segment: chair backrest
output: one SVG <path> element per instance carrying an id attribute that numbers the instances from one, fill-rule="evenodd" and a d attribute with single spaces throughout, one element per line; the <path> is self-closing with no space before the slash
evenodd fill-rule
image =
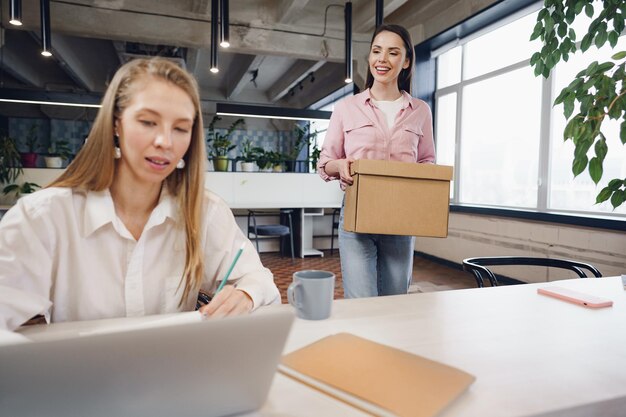
<path id="1" fill-rule="evenodd" d="M 549 258 L 526 257 L 514 256 L 496 256 L 494 257 L 480 257 L 468 258 L 463 260 L 463 269 L 473 274 L 476 280 L 478 287 L 483 287 L 485 276 L 493 287 L 499 285 L 496 275 L 489 269 L 485 266 L 510 266 L 517 265 L 538 266 L 553 267 L 572 271 L 582 278 L 588 277 L 585 270 L 589 271 L 596 277 L 603 277 L 599 270 L 590 264 L 572 260 Z"/>

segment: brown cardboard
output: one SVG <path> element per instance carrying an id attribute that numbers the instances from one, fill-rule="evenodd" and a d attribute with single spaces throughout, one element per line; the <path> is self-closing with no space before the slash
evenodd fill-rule
<path id="1" fill-rule="evenodd" d="M 409 163 L 375 160 L 357 160 L 350 165 L 354 183 L 346 189 L 344 216 L 344 229 L 351 232 L 434 237 L 447 237 L 448 228 L 450 183 L 453 171 L 451 166 Z"/>

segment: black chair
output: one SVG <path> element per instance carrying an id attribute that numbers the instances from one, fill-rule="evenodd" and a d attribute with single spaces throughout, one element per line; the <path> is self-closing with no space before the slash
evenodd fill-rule
<path id="1" fill-rule="evenodd" d="M 463 270 L 472 273 L 476 280 L 478 288 L 484 287 L 484 278 L 486 277 L 492 286 L 498 286 L 499 282 L 495 274 L 485 266 L 511 266 L 515 265 L 538 266 L 551 267 L 569 270 L 575 272 L 579 277 L 584 278 L 588 277 L 585 270 L 589 271 L 596 277 L 602 277 L 600 271 L 592 265 L 578 261 L 549 258 L 526 257 L 514 256 L 498 256 L 494 257 L 480 257 L 468 258 L 463 260 Z"/>
<path id="2" fill-rule="evenodd" d="M 291 258 L 294 262 L 293 224 L 292 219 L 292 214 L 293 210 L 289 209 L 281 209 L 279 213 L 273 212 L 249 210 L 248 213 L 248 239 L 253 233 L 258 253 L 259 251 L 259 236 L 264 236 L 281 237 L 281 247 L 282 249 L 283 238 L 289 235 L 290 241 Z M 261 214 L 269 214 L 274 215 L 279 214 L 282 220 L 286 218 L 288 226 L 281 224 L 257 224 L 257 215 Z"/>
<path id="3" fill-rule="evenodd" d="M 333 208 L 332 219 L 331 241 L 331 245 L 330 254 L 332 255 L 334 251 L 334 242 L 336 235 L 334 230 L 338 230 L 339 224 L 340 209 L 339 208 L 335 208 L 334 210 Z"/>

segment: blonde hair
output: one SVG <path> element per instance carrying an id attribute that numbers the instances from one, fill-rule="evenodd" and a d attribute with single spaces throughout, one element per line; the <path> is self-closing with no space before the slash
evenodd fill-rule
<path id="1" fill-rule="evenodd" d="M 116 166 L 114 158 L 114 123 L 121 115 L 132 99 L 138 85 L 150 76 L 171 83 L 186 92 L 194 104 L 195 112 L 190 145 L 183 158 L 186 162 L 184 169 L 176 169 L 165 179 L 169 191 L 176 199 L 183 218 L 186 235 L 186 251 L 185 266 L 181 282 L 185 284 L 179 307 L 194 292 L 199 290 L 203 274 L 203 260 L 201 246 L 201 238 L 199 232 L 202 220 L 201 210 L 204 191 L 204 178 L 206 155 L 201 108 L 197 84 L 193 77 L 174 63 L 161 58 L 137 59 L 123 65 L 116 73 L 107 89 L 100 108 L 86 142 L 76 157 L 63 174 L 48 187 L 64 187 L 95 191 L 100 191 L 110 187 L 114 178 Z"/>

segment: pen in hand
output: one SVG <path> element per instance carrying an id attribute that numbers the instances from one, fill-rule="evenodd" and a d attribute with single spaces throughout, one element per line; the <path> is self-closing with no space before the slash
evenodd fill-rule
<path id="1" fill-rule="evenodd" d="M 215 292 L 215 294 L 219 293 L 225 285 L 227 281 L 243 251 L 245 245 L 245 241 L 240 247 L 237 252 L 234 259 L 226 273 L 223 279 Z"/>

